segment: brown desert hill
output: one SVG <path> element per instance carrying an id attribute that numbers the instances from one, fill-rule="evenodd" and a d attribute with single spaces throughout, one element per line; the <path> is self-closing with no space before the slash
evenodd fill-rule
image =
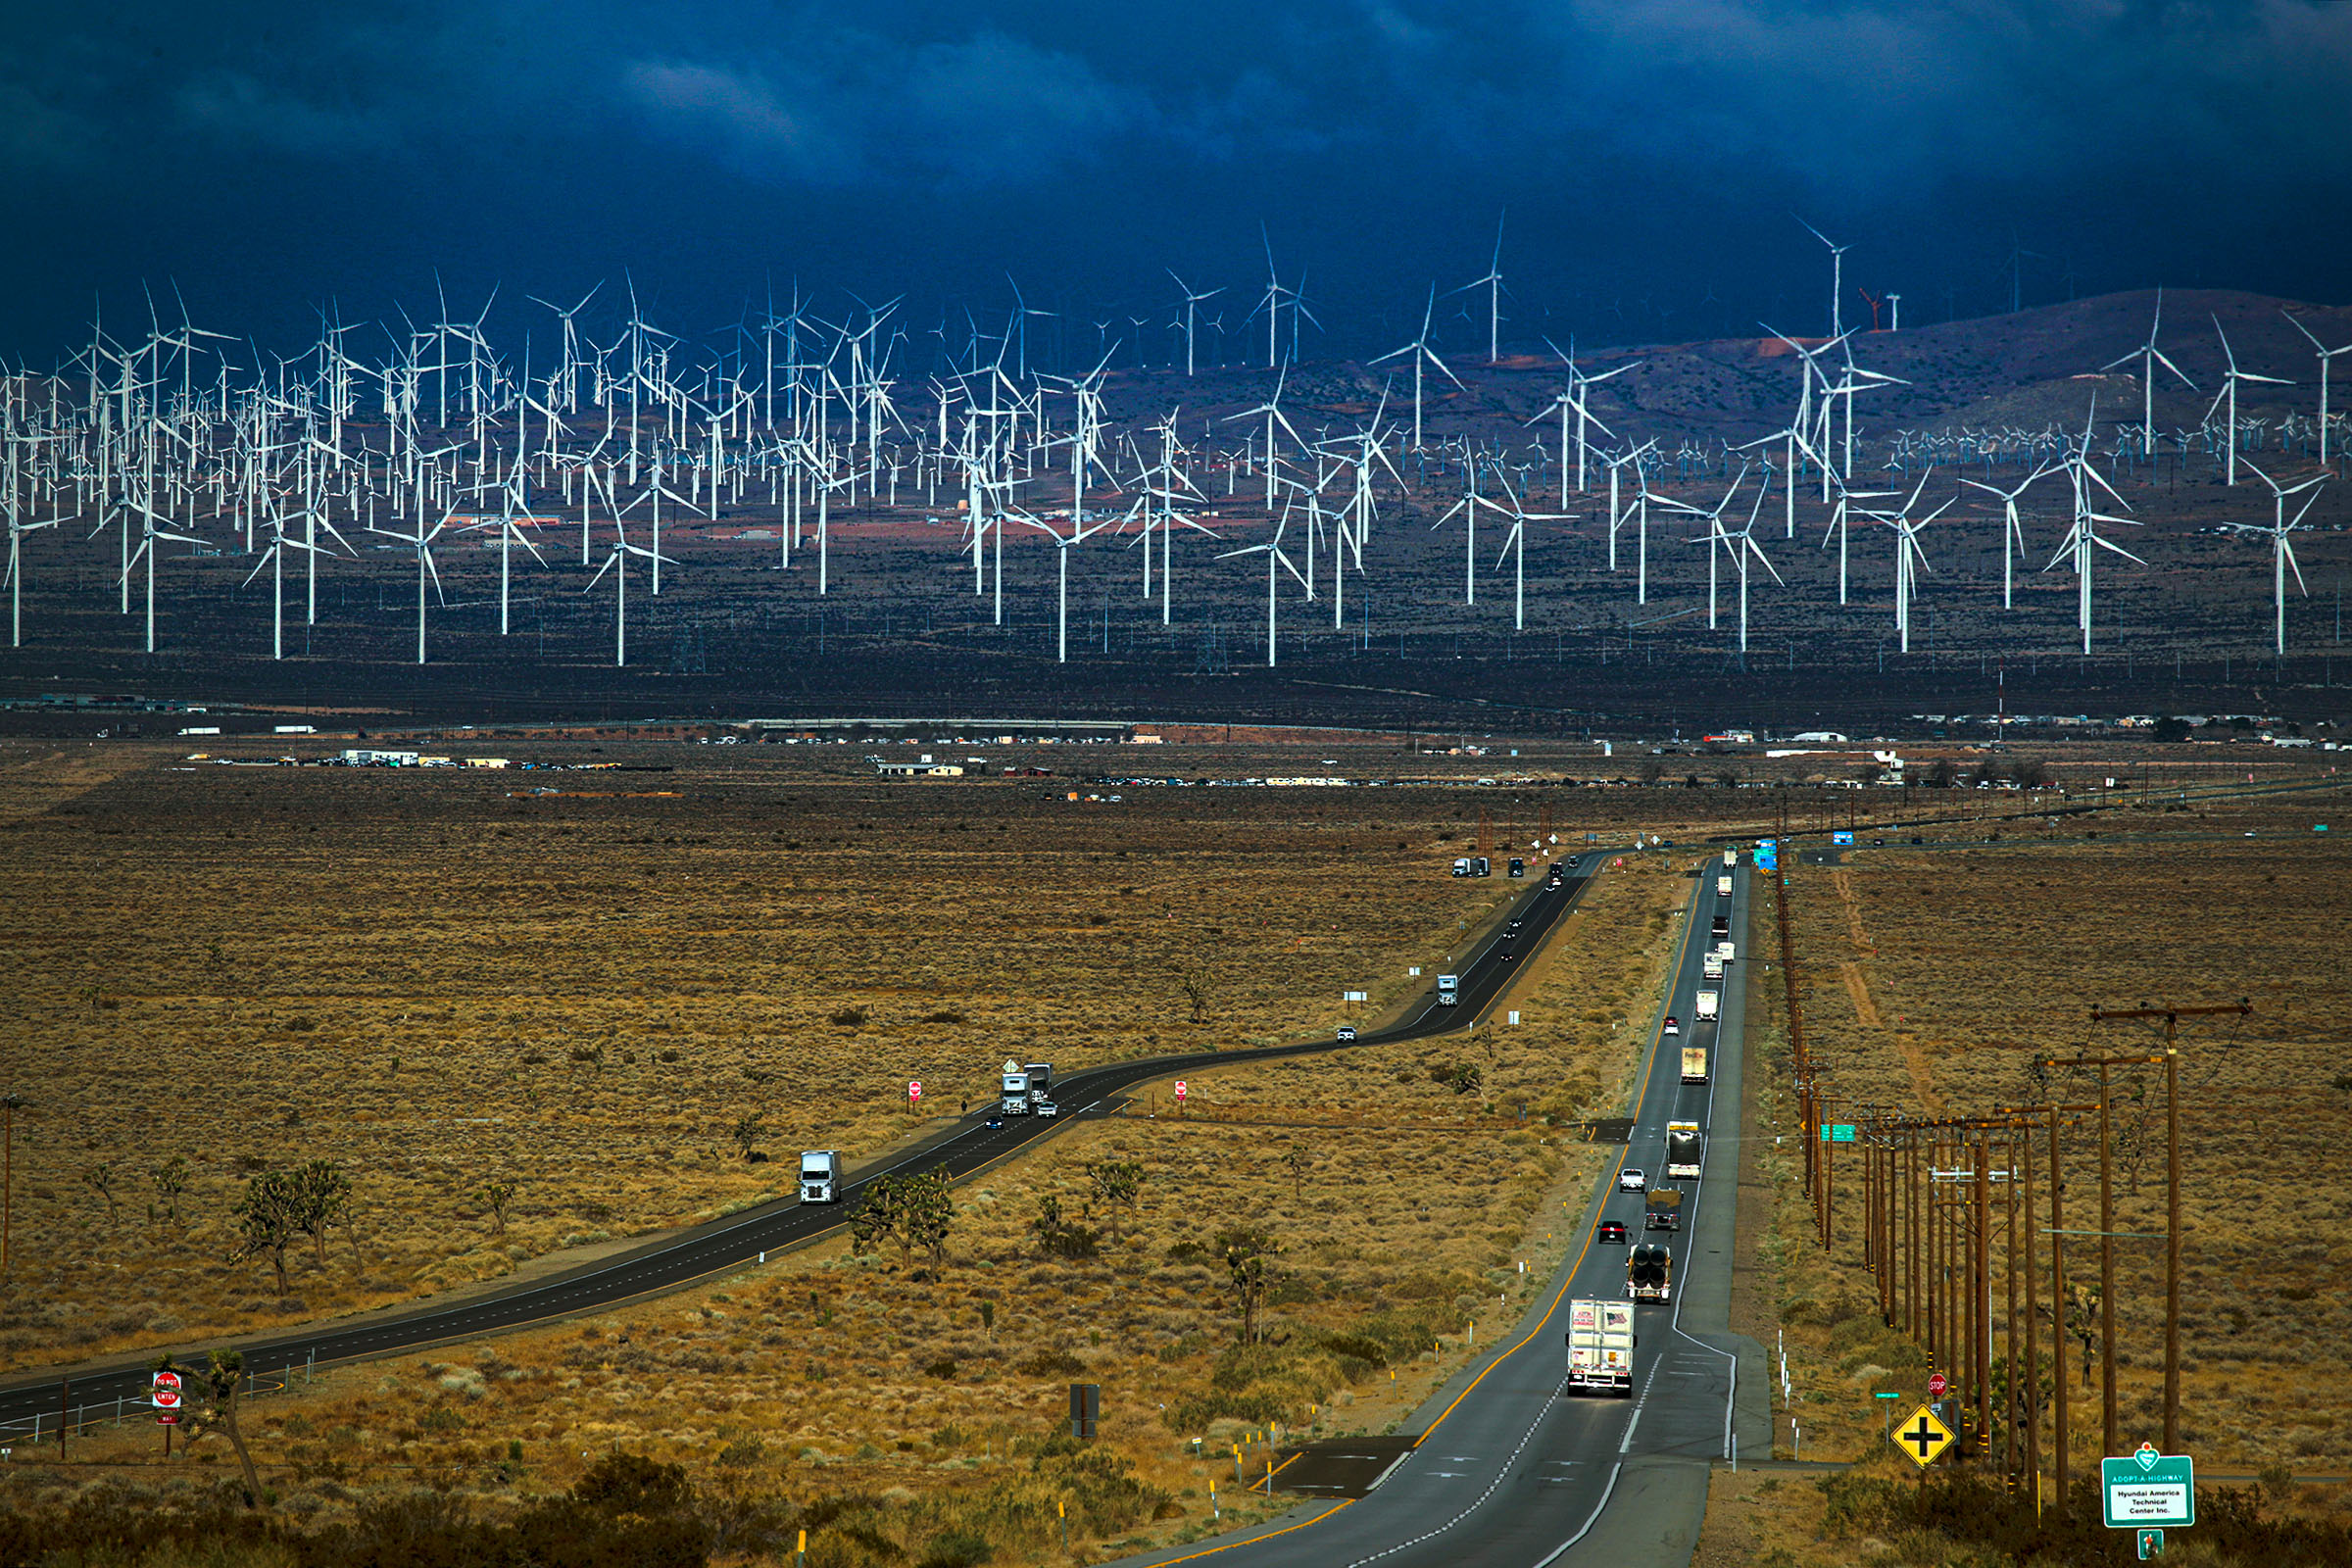
<path id="1" fill-rule="evenodd" d="M 1857 424 L 1881 439 L 1890 428 L 2080 424 L 2096 393 L 2101 430 L 2138 420 L 2142 403 L 2136 355 L 2157 317 L 2159 291 L 2151 288 L 1923 326 L 1854 333 L 1848 343 L 1855 365 L 1899 379 L 1857 404 Z M 1591 374 L 1630 367 L 1592 389 L 1589 409 L 1615 435 L 1590 432 L 1603 446 L 1669 430 L 1744 442 L 1782 428 L 1798 398 L 1800 358 L 1786 341 L 1759 337 L 1579 347 L 1579 362 Z M 2163 290 L 2158 346 L 2193 384 L 2193 391 L 2158 367 L 2156 413 L 2160 428 L 2195 427 L 2223 384 L 2226 362 L 2215 322 L 2227 333 L 2240 369 L 2291 382 L 2240 386 L 2240 414 L 2269 417 L 2317 410 L 2315 349 L 2287 318 L 2290 313 L 2328 348 L 2352 343 L 2352 309 L 2231 290 Z M 1386 394 L 1390 421 L 1410 421 L 1411 368 L 1401 363 L 1317 362 L 1276 372 L 1260 367 L 1206 368 L 1192 378 L 1155 368 L 1116 370 L 1106 378 L 1106 403 L 1113 416 L 1143 416 L 1181 404 L 1187 436 L 1205 423 L 1237 446 L 1255 421 L 1232 417 L 1265 403 L 1280 380 L 1283 410 L 1305 438 L 1356 429 Z M 1556 443 L 1559 427 L 1545 416 L 1565 383 L 1559 359 L 1547 350 L 1506 353 L 1496 365 L 1433 344 L 1462 385 L 1427 368 L 1423 388 L 1425 423 L 1444 434 Z M 1810 350 L 1828 341 L 1786 321 L 1772 323 Z"/>

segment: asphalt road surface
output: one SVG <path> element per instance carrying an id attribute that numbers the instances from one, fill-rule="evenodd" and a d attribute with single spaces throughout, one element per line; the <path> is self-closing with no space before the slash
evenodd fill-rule
<path id="1" fill-rule="evenodd" d="M 1770 1411 L 1763 1348 L 1726 1331 L 1739 1148 L 1745 954 L 1727 966 L 1719 1024 L 1693 1025 L 1721 858 L 1703 865 L 1666 1006 L 1685 1032 L 1662 1038 L 1655 1018 L 1629 1146 L 1604 1172 L 1584 1219 L 1588 1239 L 1602 1219 L 1622 1220 L 1635 1242 L 1642 1239 L 1643 1196 L 1618 1190 L 1618 1171 L 1630 1165 L 1661 1181 L 1668 1121 L 1695 1121 L 1708 1134 L 1700 1180 L 1682 1180 L 1684 1229 L 1648 1237 L 1666 1241 L 1674 1257 L 1672 1301 L 1639 1306 L 1633 1397 L 1570 1395 L 1565 1388 L 1567 1299 L 1624 1296 L 1627 1248 L 1583 1242 L 1496 1352 L 1464 1368 L 1401 1428 L 1418 1440 L 1359 1443 L 1361 1463 L 1380 1466 L 1360 1499 L 1317 1498 L 1249 1533 L 1127 1559 L 1135 1567 L 1209 1559 L 1224 1568 L 1531 1568 L 1558 1562 L 1628 1568 L 1689 1564 L 1703 1515 L 1709 1469 L 1740 1452 L 1769 1458 Z M 1710 1082 L 1681 1083 L 1680 1047 L 1709 1049 Z M 1750 876 L 1743 865 L 1736 877 L 1731 929 L 1743 940 Z M 1328 1461 L 1308 1467 L 1324 1490 L 1341 1479 Z"/>
<path id="2" fill-rule="evenodd" d="M 1073 1072 L 1054 1084 L 1061 1118 L 1008 1117 L 994 1129 L 985 1110 L 856 1175 L 833 1205 L 803 1205 L 792 1198 L 715 1221 L 582 1268 L 445 1304 L 237 1342 L 249 1370 L 260 1374 L 391 1354 L 594 1311 L 739 1269 L 771 1251 L 809 1242 L 844 1227 L 866 1183 L 881 1174 L 915 1174 L 944 1169 L 958 1180 L 993 1165 L 1070 1120 L 1108 1112 L 1121 1092 L 1152 1079 L 1241 1061 L 1348 1049 L 1346 1042 L 1323 1040 L 1274 1047 L 1143 1058 Z M 1425 1037 L 1467 1027 L 1516 975 L 1516 955 L 1534 952 L 1556 920 L 1581 897 L 1597 853 L 1573 858 L 1559 887 L 1538 875 L 1515 899 L 1512 913 L 1524 921 L 1515 943 L 1505 941 L 1505 920 L 1455 965 L 1462 1000 L 1454 1006 L 1439 1007 L 1432 989 L 1398 1024 L 1354 1042 L 1359 1045 Z M 74 1420 L 112 1418 L 118 1400 L 144 1399 L 153 1350 L 64 1378 L 57 1372 L 27 1374 L 0 1382 L 0 1441 L 55 1433 L 63 1410 L 75 1409 Z M 204 1365 L 206 1346 L 172 1347 L 181 1366 Z"/>

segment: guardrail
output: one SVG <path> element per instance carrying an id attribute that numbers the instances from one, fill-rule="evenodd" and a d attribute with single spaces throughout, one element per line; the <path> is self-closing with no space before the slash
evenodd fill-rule
<path id="1" fill-rule="evenodd" d="M 146 1395 L 127 1395 L 97 1403 L 71 1404 L 70 1382 L 64 1384 L 60 1409 L 0 1423 L 0 1458 L 7 1458 L 15 1447 L 64 1443 L 67 1439 L 88 1435 L 94 1429 L 122 1427 L 126 1421 L 140 1421 L 157 1412 Z M 283 1394 L 298 1381 L 307 1384 L 315 1377 L 315 1362 L 289 1363 L 277 1373 L 247 1371 L 238 1397 L 242 1401 Z"/>

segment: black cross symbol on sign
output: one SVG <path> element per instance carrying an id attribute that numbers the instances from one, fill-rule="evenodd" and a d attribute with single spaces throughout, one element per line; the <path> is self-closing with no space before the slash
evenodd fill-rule
<path id="1" fill-rule="evenodd" d="M 1899 1436 L 1901 1441 L 1914 1446 L 1920 1463 L 1925 1464 L 1933 1451 L 1940 1446 L 1941 1439 L 1939 1434 L 1924 1414 L 1911 1427 Z"/>

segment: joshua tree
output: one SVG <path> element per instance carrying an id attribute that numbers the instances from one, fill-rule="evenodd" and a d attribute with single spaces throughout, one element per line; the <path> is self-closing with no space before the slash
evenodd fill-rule
<path id="1" fill-rule="evenodd" d="M 175 1155 L 154 1170 L 151 1178 L 154 1188 L 165 1203 L 168 1217 L 174 1224 L 178 1223 L 177 1201 L 187 1189 L 189 1173 L 186 1161 L 183 1156 Z"/>
<path id="2" fill-rule="evenodd" d="M 1092 1181 L 1095 1197 L 1113 1218 L 1113 1235 L 1116 1240 L 1115 1217 L 1120 1208 L 1132 1209 L 1137 1203 L 1145 1172 L 1142 1162 L 1112 1160 L 1088 1164 L 1087 1171 Z"/>
<path id="3" fill-rule="evenodd" d="M 102 1162 L 85 1169 L 82 1181 L 100 1196 L 107 1205 L 110 1221 L 118 1217 L 119 1206 L 112 1190 L 116 1178 L 110 1165 Z"/>
<path id="4" fill-rule="evenodd" d="M 504 1237 L 508 1225 L 506 1219 L 507 1210 L 516 1191 L 516 1183 L 506 1179 L 494 1179 L 478 1190 L 474 1196 L 476 1200 L 489 1211 L 493 1219 L 495 1234 Z"/>
<path id="5" fill-rule="evenodd" d="M 1285 1156 L 1284 1163 L 1291 1172 L 1294 1182 L 1294 1200 L 1298 1200 L 1302 1195 L 1302 1180 L 1309 1163 L 1305 1155 L 1300 1152 L 1294 1150 Z"/>
<path id="6" fill-rule="evenodd" d="M 294 1177 L 288 1172 L 265 1170 L 253 1177 L 233 1211 L 237 1224 L 236 1258 L 266 1257 L 274 1268 L 279 1295 L 289 1294 L 284 1254 L 303 1229 L 299 1223 L 300 1198 Z"/>
<path id="7" fill-rule="evenodd" d="M 1254 1344 L 1257 1338 L 1258 1318 L 1269 1282 L 1267 1259 L 1283 1251 L 1281 1244 L 1265 1232 L 1248 1227 L 1221 1231 L 1215 1241 L 1228 1268 L 1230 1282 L 1243 1313 L 1243 1344 Z"/>
<path id="8" fill-rule="evenodd" d="M 202 1385 L 211 1402 L 197 1417 L 187 1440 L 189 1447 L 216 1427 L 224 1434 L 237 1456 L 243 1474 L 245 1501 L 249 1507 L 259 1505 L 263 1493 L 258 1473 L 240 1432 L 238 1422 L 238 1401 L 244 1371 L 242 1354 L 236 1350 L 211 1350 L 208 1367 L 202 1375 Z"/>
<path id="9" fill-rule="evenodd" d="M 762 1113 L 754 1111 L 741 1116 L 734 1124 L 730 1132 L 731 1141 L 740 1149 L 745 1159 L 750 1160 L 756 1152 L 758 1142 L 764 1130 L 764 1119 Z"/>
<path id="10" fill-rule="evenodd" d="M 1209 1021 L 1211 1003 L 1213 999 L 1213 977 L 1209 966 L 1203 962 L 1186 966 L 1180 973 L 1179 984 L 1190 1005 L 1190 1021 L 1196 1025 Z"/>
<path id="11" fill-rule="evenodd" d="M 318 1267 L 324 1268 L 326 1237 L 331 1226 L 347 1216 L 353 1184 L 337 1162 L 312 1159 L 292 1173 L 295 1229 L 315 1240 Z"/>

